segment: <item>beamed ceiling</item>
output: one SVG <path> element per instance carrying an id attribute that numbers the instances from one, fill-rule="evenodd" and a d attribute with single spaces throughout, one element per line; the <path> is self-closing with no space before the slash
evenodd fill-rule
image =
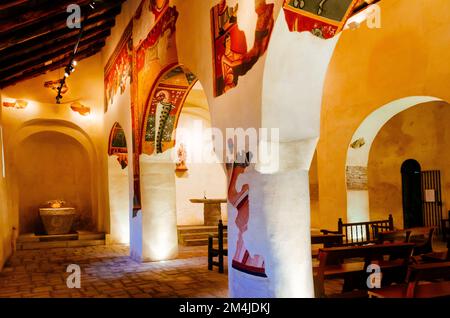
<path id="1" fill-rule="evenodd" d="M 121 11 L 121 5 L 126 0 L 95 0 L 95 8 L 91 10 L 88 6 L 93 0 L 1 0 L 0 5 L 0 88 L 2 88 L 65 66 L 70 62 L 71 55 L 77 42 L 80 30 L 67 28 L 67 18 L 71 15 L 67 11 L 68 4 L 79 4 L 83 15 L 88 9 L 90 13 L 86 21 L 82 20 L 83 28 L 83 33 L 75 59 L 79 61 L 96 54 L 101 50 L 115 23 L 115 18 Z"/>

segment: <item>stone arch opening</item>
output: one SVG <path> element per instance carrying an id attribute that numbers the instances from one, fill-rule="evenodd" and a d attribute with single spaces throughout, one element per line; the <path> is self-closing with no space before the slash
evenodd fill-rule
<path id="1" fill-rule="evenodd" d="M 368 171 L 369 156 L 374 142 L 382 128 L 393 118 L 397 115 L 417 105 L 422 104 L 436 102 L 443 102 L 438 98 L 426 96 L 412 96 L 393 101 L 377 109 L 365 118 L 356 130 L 352 137 L 347 150 L 346 167 L 347 211 L 347 222 L 354 222 L 367 221 L 376 216 L 370 210 Z M 398 220 L 397 224 L 402 223 L 402 217 Z M 385 211 L 386 216 L 393 211 Z"/>
<path id="2" fill-rule="evenodd" d="M 142 259 L 153 261 L 174 258 L 178 253 L 178 242 L 183 243 L 183 238 L 179 237 L 177 229 L 179 225 L 204 226 L 203 206 L 190 201 L 192 199 L 216 198 L 226 200 L 226 176 L 221 163 L 215 156 L 212 144 L 211 118 L 207 98 L 202 86 L 195 75 L 186 66 L 179 64 L 172 64 L 162 71 L 150 92 L 145 108 L 141 132 L 139 165 L 141 174 L 140 184 L 141 190 L 142 215 L 137 215 L 142 226 L 142 241 L 134 245 L 142 244 Z M 221 216 L 226 217 L 224 201 Z M 205 154 L 210 156 L 204 161 Z"/>
<path id="3" fill-rule="evenodd" d="M 130 220 L 132 207 L 130 179 L 128 164 L 128 145 L 125 132 L 121 125 L 116 121 L 110 131 L 108 146 L 108 172 L 109 194 L 110 218 L 110 236 L 111 242 L 115 243 L 128 244 L 130 241 Z"/>

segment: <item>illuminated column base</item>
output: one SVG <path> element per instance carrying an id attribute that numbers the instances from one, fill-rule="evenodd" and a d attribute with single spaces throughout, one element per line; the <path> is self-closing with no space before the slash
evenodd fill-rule
<path id="1" fill-rule="evenodd" d="M 141 240 L 142 248 L 132 249 L 132 258 L 143 261 L 159 261 L 172 259 L 177 257 L 178 253 L 177 223 L 176 212 L 176 192 L 175 183 L 174 164 L 170 162 L 159 162 L 154 160 L 150 160 L 146 159 L 141 159 L 141 184 L 142 210 L 139 214 L 137 223 L 140 223 L 141 231 Z M 139 239 L 131 239 L 139 244 Z"/>

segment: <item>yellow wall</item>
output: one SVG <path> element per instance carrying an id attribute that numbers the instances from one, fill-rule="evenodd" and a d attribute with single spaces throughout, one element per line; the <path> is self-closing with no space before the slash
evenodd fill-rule
<path id="1" fill-rule="evenodd" d="M 374 110 L 394 100 L 410 96 L 434 96 L 449 101 L 450 97 L 448 86 L 450 71 L 446 66 L 450 57 L 450 2 L 446 0 L 423 1 L 419 0 L 380 1 L 382 20 L 382 27 L 378 29 L 370 29 L 364 24 L 357 30 L 344 31 L 338 43 L 329 67 L 324 89 L 321 120 L 321 136 L 318 147 L 318 154 L 320 213 L 321 227 L 336 228 L 338 217 L 346 218 L 346 198 L 345 169 L 347 150 L 353 134 L 362 121 Z"/>
<path id="2" fill-rule="evenodd" d="M 450 155 L 450 131 L 448 124 L 450 117 L 450 106 L 442 102 L 430 102 L 413 107 L 395 116 L 381 129 L 372 146 L 369 159 L 368 169 L 370 215 L 371 219 L 386 219 L 387 215 L 393 213 L 395 227 L 403 228 L 402 191 L 400 168 L 403 162 L 408 159 L 416 159 L 421 165 L 422 170 L 441 170 L 441 176 L 444 214 L 450 206 L 446 201 L 450 196 L 450 163 L 448 159 Z"/>
<path id="3" fill-rule="evenodd" d="M 7 205 L 6 180 L 3 175 L 4 164 L 2 159 L 4 154 L 2 141 L 1 130 L 0 133 L 0 271 L 2 270 L 4 263 L 8 257 L 11 252 L 10 246 L 12 245 L 10 240 L 11 234 L 10 220 L 9 213 Z M 2 110 L 0 106 L 0 127 L 2 127 Z M 2 101 L 1 94 L 0 95 L 0 105 Z"/>

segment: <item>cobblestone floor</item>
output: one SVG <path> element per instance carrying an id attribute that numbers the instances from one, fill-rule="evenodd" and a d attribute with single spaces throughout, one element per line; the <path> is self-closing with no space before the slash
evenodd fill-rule
<path id="1" fill-rule="evenodd" d="M 128 247 L 118 245 L 75 248 L 64 248 L 41 250 L 19 251 L 9 260 L 0 276 L 0 298 L 66 298 L 73 297 L 82 298 L 89 297 L 146 298 L 155 297 L 162 298 L 185 297 L 228 297 L 227 271 L 223 274 L 207 270 L 207 247 L 182 248 L 178 259 L 164 262 L 138 263 L 130 259 Z M 66 273 L 67 265 L 76 264 L 81 267 L 81 289 L 69 289 L 66 283 L 67 277 L 72 273 Z"/>

